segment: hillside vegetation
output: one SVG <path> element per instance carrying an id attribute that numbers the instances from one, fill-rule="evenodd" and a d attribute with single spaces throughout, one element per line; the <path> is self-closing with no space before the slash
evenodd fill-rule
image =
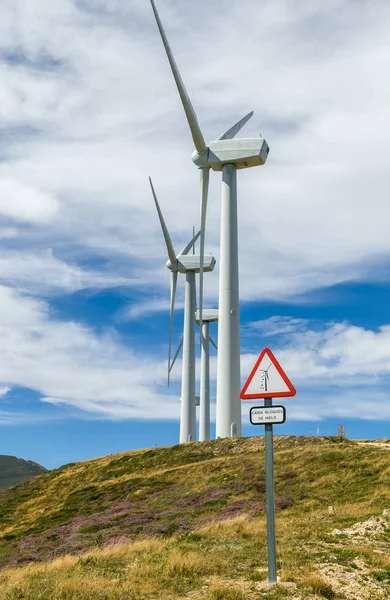
<path id="1" fill-rule="evenodd" d="M 37 463 L 12 456 L 4 455 L 0 455 L 0 492 L 5 490 L 22 482 L 29 478 L 46 472 L 46 469 Z"/>
<path id="2" fill-rule="evenodd" d="M 275 437 L 275 478 L 278 567 L 281 583 L 271 588 L 267 586 L 264 449 L 263 437 L 220 440 L 118 454 L 67 466 L 51 471 L 0 494 L 0 600 L 61 600 L 178 600 L 184 598 L 215 600 L 336 598 L 341 599 L 372 600 L 390 597 L 390 445 L 349 442 L 339 443 L 336 439 Z M 334 506 L 334 513 L 329 515 L 328 506 Z"/>

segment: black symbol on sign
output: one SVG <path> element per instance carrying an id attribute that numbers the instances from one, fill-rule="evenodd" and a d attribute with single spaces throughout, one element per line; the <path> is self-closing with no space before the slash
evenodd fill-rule
<path id="1" fill-rule="evenodd" d="M 260 388 L 266 392 L 268 391 L 268 387 L 269 375 L 268 371 L 272 365 L 272 361 L 267 369 L 258 369 L 261 374 L 260 384 Z"/>

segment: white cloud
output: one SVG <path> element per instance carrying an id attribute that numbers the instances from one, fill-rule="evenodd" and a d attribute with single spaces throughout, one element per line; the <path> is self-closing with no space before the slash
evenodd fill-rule
<path id="1" fill-rule="evenodd" d="M 156 298 L 148 301 L 136 302 L 122 311 L 118 315 L 121 320 L 136 320 L 146 315 L 155 314 L 161 312 L 167 312 L 169 309 L 169 298 Z M 184 305 L 184 303 L 180 301 L 175 301 L 175 311 L 182 309 Z"/>
<path id="2" fill-rule="evenodd" d="M 54 256 L 52 249 L 42 252 L 4 252 L 0 257 L 0 281 L 11 284 L 20 291 L 41 296 L 44 295 L 64 293 L 73 293 L 87 288 L 94 289 L 105 289 L 115 287 L 128 287 L 136 284 L 137 280 L 124 277 L 117 274 L 112 275 L 109 271 L 96 271 L 81 268 L 74 264 L 61 260 Z"/>
<path id="3" fill-rule="evenodd" d="M 155 294 L 156 302 L 132 304 L 127 317 L 134 318 L 163 307 L 159 299 L 168 290 L 165 250 L 146 177 L 152 175 L 175 246 L 185 245 L 199 219 L 197 173 L 190 160 L 192 142 L 148 2 L 141 1 L 5 0 L 0 4 L 0 114 L 2 141 L 0 156 L 0 231 L 3 247 L 0 257 L 0 281 L 16 289 L 2 288 L 0 382 L 38 389 L 48 403 L 63 403 L 114 416 L 148 415 L 178 415 L 176 402 L 156 391 L 165 378 L 165 366 L 154 358 L 141 357 L 119 343 L 113 331 L 101 336 L 77 323 L 62 322 L 51 315 L 49 304 L 22 294 L 44 295 L 73 292 L 89 287 L 138 286 L 137 296 Z M 288 302 L 312 290 L 338 283 L 383 277 L 382 260 L 390 255 L 388 188 L 390 79 L 384 76 L 390 56 L 388 41 L 389 3 L 384 0 L 357 3 L 350 0 L 333 0 L 321 4 L 310 1 L 267 0 L 260 6 L 256 0 L 184 3 L 161 0 L 158 4 L 171 44 L 207 138 L 212 140 L 253 107 L 255 115 L 241 135 L 256 136 L 261 130 L 272 148 L 269 160 L 263 168 L 239 172 L 240 284 L 242 300 L 276 299 Z M 357 375 L 386 395 L 383 381 L 388 375 L 389 327 L 369 332 L 346 324 L 328 324 L 320 330 L 287 319 L 270 322 L 262 332 L 292 334 L 291 343 L 281 345 L 280 354 L 291 376 L 304 386 L 332 385 L 345 398 Z M 219 260 L 220 175 L 211 174 L 207 246 Z M 208 303 L 216 303 L 218 265 L 215 273 L 204 279 Z M 337 410 L 332 404 L 321 400 L 321 411 Z M 242 372 L 254 357 L 244 355 Z M 307 412 L 315 393 L 308 390 Z"/>
<path id="4" fill-rule="evenodd" d="M 390 419 L 390 325 L 384 325 L 375 331 L 354 326 L 348 323 L 320 323 L 301 320 L 297 328 L 296 318 L 276 317 L 263 321 L 259 321 L 256 328 L 261 334 L 274 328 L 272 333 L 275 337 L 272 347 L 280 363 L 297 390 L 297 397 L 286 401 L 291 407 L 291 418 L 308 420 L 342 416 L 351 418 L 370 419 Z M 257 356 L 249 353 L 242 356 L 241 366 L 243 375 L 248 374 L 252 368 Z M 279 322 L 283 327 L 273 327 Z"/>
<path id="5" fill-rule="evenodd" d="M 390 16 L 390 8 L 386 0 L 359 4 L 359 11 L 350 0 L 333 0 L 324 6 L 306 0 L 298 4 L 283 0 L 262 3 L 261 10 L 255 0 L 238 5 L 232 1 L 223 3 L 223 12 L 202 1 L 203 29 L 197 27 L 199 8 L 187 3 L 160 2 L 159 8 L 178 62 L 208 139 L 213 139 L 250 108 L 257 112 L 243 135 L 258 135 L 259 128 L 270 142 L 271 154 L 265 167 L 239 173 L 241 272 L 242 299 L 289 298 L 308 290 L 358 278 L 375 277 L 376 263 L 390 252 L 387 224 L 390 216 L 386 190 L 390 183 L 387 169 L 390 84 L 383 76 L 389 57 L 386 25 Z M 124 257 L 130 257 L 129 275 L 142 264 L 142 278 L 147 284 L 162 257 L 160 232 L 147 183 L 147 174 L 153 174 L 173 236 L 184 242 L 198 218 L 197 174 L 190 160 L 192 143 L 148 2 L 136 0 L 125 4 L 59 1 L 54 8 L 48 0 L 8 0 L 0 6 L 2 67 L 1 116 L 7 146 L 0 170 L 0 179 L 16 182 L 40 196 L 30 211 L 22 206 L 8 207 L 15 217 L 46 225 L 47 246 L 66 243 L 82 255 L 86 249 L 97 257 L 110 256 L 114 270 L 121 267 Z M 210 198 L 208 245 L 218 255 L 220 176 L 213 174 Z M 208 295 L 216 300 L 216 273 L 207 284 Z M 166 280 L 161 277 L 156 284 L 166 287 Z M 54 209 L 60 198 L 62 210 Z"/>
<path id="6" fill-rule="evenodd" d="M 345 322 L 340 323 L 336 322 L 322 323 L 300 320 L 297 327 L 297 319 L 285 317 L 276 317 L 257 322 L 255 328 L 263 335 L 263 330 L 270 330 L 269 335 L 282 336 L 281 344 L 276 336 L 276 346 L 286 368 L 293 377 L 302 382 L 314 380 L 327 377 L 333 386 L 342 386 L 359 377 L 361 381 L 374 381 L 381 376 L 390 376 L 390 325 L 383 325 L 376 331 L 355 326 Z M 245 361 L 252 360 L 253 355 L 247 355 Z M 279 321 L 283 326 L 276 326 L 272 329 Z"/>
<path id="7" fill-rule="evenodd" d="M 100 334 L 77 322 L 59 320 L 52 315 L 48 304 L 44 301 L 20 295 L 14 290 L 0 286 L 0 298 L 2 309 L 0 316 L 0 371 L 1 395 L 6 395 L 14 385 L 30 389 L 42 394 L 41 401 L 52 405 L 72 407 L 103 418 L 177 419 L 179 415 L 179 393 L 176 388 L 180 377 L 180 359 L 173 374 L 174 388 L 169 395 L 162 391 L 166 384 L 166 361 L 129 348 L 123 345 L 115 331 L 108 329 Z M 351 417 L 365 419 L 390 419 L 389 405 L 390 361 L 390 325 L 383 326 L 377 331 L 366 330 L 344 323 L 314 324 L 313 329 L 309 320 L 305 329 L 301 322 L 296 330 L 293 318 L 289 329 L 287 318 L 282 318 L 284 328 L 278 332 L 283 342 L 272 345 L 278 359 L 297 388 L 297 397 L 288 401 L 290 419 L 317 420 L 332 417 Z M 248 353 L 242 355 L 241 366 L 243 377 L 251 370 L 257 356 Z M 23 414 L 9 414 L 4 412 L 0 415 L 2 424 L 29 418 Z M 213 355 L 211 363 L 211 376 L 215 383 L 217 361 Z M 244 415 L 248 405 L 243 403 Z"/>
<path id="8" fill-rule="evenodd" d="M 264 320 L 248 323 L 248 330 L 252 329 L 258 332 L 263 336 L 269 336 L 294 333 L 298 331 L 306 331 L 308 324 L 307 319 L 278 316 L 274 316 Z"/>
<path id="9" fill-rule="evenodd" d="M 50 223 L 59 210 L 59 202 L 53 197 L 25 185 L 20 182 L 7 179 L 2 179 L 0 182 L 0 215 L 14 219 L 29 222 L 36 225 Z"/>
<path id="10" fill-rule="evenodd" d="M 6 382 L 10 386 L 19 386 L 34 390 L 42 394 L 44 403 L 64 404 L 112 418 L 145 418 L 162 419 L 177 418 L 179 413 L 179 403 L 176 397 L 159 392 L 159 387 L 166 384 L 166 365 L 157 358 L 134 352 L 122 345 L 115 332 L 108 330 L 99 336 L 92 330 L 76 322 L 58 320 L 52 316 L 46 302 L 23 296 L 9 289 L 0 286 L 0 298 L 2 309 L 0 316 L 0 352 L 2 359 L 0 366 L 0 382 Z"/>
<path id="11" fill-rule="evenodd" d="M 15 238 L 18 234 L 19 233 L 17 228 L 13 227 L 0 227 L 0 239 L 6 240 Z"/>
<path id="12" fill-rule="evenodd" d="M 287 363 L 290 371 L 300 380 L 306 380 L 321 374 L 325 375 L 331 382 L 332 386 L 342 386 L 347 382 L 359 380 L 361 382 L 370 381 L 374 383 L 379 376 L 390 376 L 390 325 L 384 325 L 376 331 L 370 330 L 344 323 L 331 323 L 321 330 L 307 328 L 305 332 L 294 334 L 289 345 L 281 350 L 280 354 Z"/>

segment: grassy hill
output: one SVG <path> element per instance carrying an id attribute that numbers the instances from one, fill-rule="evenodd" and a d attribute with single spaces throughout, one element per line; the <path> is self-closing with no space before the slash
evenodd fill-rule
<path id="1" fill-rule="evenodd" d="M 197 598 L 207 600 L 224 600 L 333 598 L 355 600 L 390 598 L 390 445 L 339 441 L 335 439 L 283 436 L 275 438 L 275 477 L 278 568 L 282 583 L 269 589 L 265 582 L 267 576 L 265 500 L 264 445 L 263 437 L 221 440 L 119 454 L 67 466 L 51 471 L 0 494 L 0 599 L 13 600 L 129 600 Z M 334 514 L 329 514 L 328 506 L 334 506 Z"/>
<path id="2" fill-rule="evenodd" d="M 14 456 L 0 455 L 0 492 L 1 492 L 24 481 L 29 478 L 46 472 L 46 469 L 40 465 L 32 461 L 20 459 Z"/>

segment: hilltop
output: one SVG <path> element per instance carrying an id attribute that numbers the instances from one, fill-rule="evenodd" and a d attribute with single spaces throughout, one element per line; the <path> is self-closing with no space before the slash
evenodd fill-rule
<path id="1" fill-rule="evenodd" d="M 24 481 L 29 478 L 39 475 L 47 471 L 48 470 L 37 463 L 12 456 L 4 455 L 0 455 L 0 492 L 1 492 Z"/>
<path id="2" fill-rule="evenodd" d="M 277 518 L 278 569 L 283 583 L 268 590 L 266 584 L 266 563 L 264 437 L 218 440 L 130 452 L 65 466 L 42 475 L 0 494 L 0 599 L 141 600 L 145 599 L 176 600 L 187 598 L 214 600 L 338 598 L 342 599 L 371 600 L 390 597 L 390 514 L 390 455 L 388 443 L 339 442 L 334 438 L 280 436 L 275 438 L 275 482 Z M 329 514 L 328 506 L 334 506 L 334 513 Z"/>

